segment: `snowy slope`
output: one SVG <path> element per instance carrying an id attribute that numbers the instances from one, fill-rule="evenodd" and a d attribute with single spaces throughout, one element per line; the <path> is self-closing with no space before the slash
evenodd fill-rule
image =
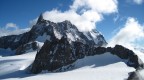
<path id="1" fill-rule="evenodd" d="M 113 55 L 109 53 L 104 53 L 106 54 L 92 56 L 86 57 L 82 59 L 77 60 L 73 65 L 75 69 L 64 72 L 60 72 L 50 73 L 52 72 L 47 73 L 43 73 L 35 75 L 26 73 L 24 69 L 32 63 L 34 59 L 35 55 L 36 52 L 32 52 L 28 54 L 18 55 L 20 56 L 4 57 L 0 58 L 0 79 L 3 80 L 17 80 L 21 79 L 22 80 L 122 80 L 127 79 L 128 75 L 128 73 L 134 71 L 135 69 L 131 67 L 128 67 L 121 59 L 116 56 Z M 6 66 L 6 68 L 4 67 L 2 66 Z"/>
<path id="2" fill-rule="evenodd" d="M 142 70 L 138 72 L 138 74 L 141 80 L 144 80 L 144 70 Z"/>
<path id="3" fill-rule="evenodd" d="M 30 65 L 31 65 L 35 57 L 36 53 L 36 51 L 34 52 L 30 52 L 26 54 L 14 56 L 2 57 L 0 59 L 0 78 L 4 75 L 9 75 L 11 72 L 12 74 L 18 71 L 22 71 L 28 67 Z"/>

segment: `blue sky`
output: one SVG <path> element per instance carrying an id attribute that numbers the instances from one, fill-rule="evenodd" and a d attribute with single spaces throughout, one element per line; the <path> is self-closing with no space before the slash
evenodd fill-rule
<path id="1" fill-rule="evenodd" d="M 16 26 L 19 28 L 25 28 L 29 27 L 31 21 L 38 17 L 41 13 L 43 13 L 47 11 L 49 11 L 49 12 L 55 9 L 59 11 L 64 12 L 70 9 L 70 5 L 72 5 L 75 0 L 0 0 L 0 27 L 2 28 L 6 28 L 7 30 L 8 25 L 6 24 L 11 23 L 15 23 L 10 25 L 15 26 Z M 110 40 L 120 29 L 124 27 L 126 23 L 128 18 L 131 17 L 135 19 L 135 20 L 139 22 L 137 23 L 143 25 L 144 23 L 144 0 L 117 0 L 117 11 L 104 14 L 103 12 L 99 13 L 101 14 L 103 19 L 100 19 L 100 21 L 96 22 L 96 29 L 101 32 L 105 36 L 106 40 Z M 113 1 L 115 0 L 111 0 L 109 1 Z"/>
<path id="2" fill-rule="evenodd" d="M 11 22 L 16 23 L 19 27 L 23 28 L 28 26 L 30 20 L 32 20 L 40 15 L 40 13 L 44 13 L 43 12 L 51 10 L 55 8 L 63 10 L 65 10 L 69 7 L 67 6 L 73 2 L 69 0 L 0 0 L 0 26 L 3 27 L 8 23 Z"/>
<path id="3" fill-rule="evenodd" d="M 107 33 L 111 33 L 115 30 L 120 28 L 124 26 L 125 22 L 126 21 L 128 17 L 132 17 L 136 18 L 142 25 L 144 22 L 144 4 L 141 4 L 139 5 L 132 2 L 127 2 L 127 0 L 118 0 L 119 4 L 118 5 L 118 13 L 109 15 L 105 15 L 104 19 L 105 17 L 105 19 L 99 23 L 97 29 L 98 27 L 98 31 L 99 30 L 107 36 L 107 40 L 108 39 L 113 35 L 107 35 Z M 119 16 L 119 17 L 118 21 L 114 22 L 113 19 L 117 17 L 118 14 Z"/>

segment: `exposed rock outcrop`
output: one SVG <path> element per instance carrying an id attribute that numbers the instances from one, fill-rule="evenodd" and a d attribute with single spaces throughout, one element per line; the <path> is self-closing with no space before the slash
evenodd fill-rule
<path id="1" fill-rule="evenodd" d="M 38 49 L 38 45 L 37 42 L 31 42 L 20 46 L 16 49 L 16 53 L 14 54 L 18 55 L 28 52 L 37 50 Z"/>
<path id="2" fill-rule="evenodd" d="M 129 76 L 127 80 L 140 80 L 140 79 L 136 71 L 129 73 Z"/>
<path id="3" fill-rule="evenodd" d="M 48 41 L 45 42 L 43 47 L 41 49 L 37 54 L 34 63 L 32 64 L 31 71 L 33 73 L 39 73 L 43 70 L 53 71 L 67 65 L 71 64 L 77 60 L 85 57 L 86 56 L 91 56 L 106 53 L 104 52 L 109 52 L 113 54 L 113 55 L 117 55 L 119 58 L 127 60 L 127 65 L 135 68 L 139 68 L 141 64 L 140 65 L 139 60 L 137 56 L 134 52 L 120 45 L 116 45 L 114 48 L 108 47 L 109 48 L 100 47 L 96 47 L 91 45 L 80 43 L 82 42 L 74 42 L 70 44 L 69 43 L 66 38 L 63 37 L 62 39 L 53 41 L 52 42 Z"/>
<path id="4" fill-rule="evenodd" d="M 36 41 L 44 43 L 46 40 L 51 41 L 59 40 L 63 37 L 67 37 L 66 38 L 69 43 L 70 44 L 74 42 L 80 42 L 84 44 L 87 44 L 95 46 L 102 46 L 107 44 L 107 43 L 104 38 L 102 34 L 100 34 L 97 30 L 93 30 L 85 32 L 80 32 L 75 25 L 74 25 L 69 21 L 65 21 L 57 23 L 52 22 L 48 20 L 44 20 L 43 16 L 41 14 L 37 22 L 32 28 L 30 31 L 19 35 L 16 35 L 4 36 L 0 38 L 0 48 L 4 48 L 5 49 L 10 48 L 11 50 L 15 50 L 18 52 L 15 54 L 20 54 L 24 53 L 28 50 L 34 48 L 31 46 L 30 48 L 29 46 L 34 44 L 31 44 Z M 26 48 L 29 47 L 29 49 Z"/>
<path id="5" fill-rule="evenodd" d="M 138 68 L 140 66 L 138 57 L 133 51 L 126 48 L 120 45 L 116 45 L 114 48 L 110 48 L 110 47 L 107 48 L 107 52 L 111 52 L 111 53 L 116 55 L 122 59 L 127 59 L 128 60 L 127 65 L 130 66 L 135 67 L 133 68 Z"/>

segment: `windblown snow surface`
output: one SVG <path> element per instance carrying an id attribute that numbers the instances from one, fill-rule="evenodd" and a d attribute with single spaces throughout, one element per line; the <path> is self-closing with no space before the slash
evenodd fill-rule
<path id="1" fill-rule="evenodd" d="M 49 72 L 37 74 L 33 74 L 27 73 L 25 69 L 30 65 L 31 65 L 34 60 L 36 53 L 37 52 L 31 52 L 24 54 L 20 55 L 12 56 L 1 57 L 0 60 L 0 80 L 20 80 L 18 79 L 25 80 L 122 80 L 127 79 L 129 71 L 130 72 L 135 71 L 135 69 L 131 67 L 128 67 L 124 62 L 126 61 L 122 60 L 116 56 L 109 53 L 106 53 L 101 55 L 89 56 L 82 59 L 77 60 L 74 64 L 73 62 L 74 68 L 74 69 L 63 72 Z"/>

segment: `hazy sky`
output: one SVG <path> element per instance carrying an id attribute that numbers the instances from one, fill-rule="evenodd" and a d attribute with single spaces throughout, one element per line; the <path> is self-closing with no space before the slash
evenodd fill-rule
<path id="1" fill-rule="evenodd" d="M 85 26 L 83 30 L 88 29 L 90 29 L 96 27 L 96 29 L 102 33 L 106 39 L 108 41 L 112 39 L 120 39 L 124 31 L 121 31 L 127 29 L 127 25 L 128 26 L 135 23 L 137 27 L 130 27 L 130 29 L 134 28 L 142 29 L 143 32 L 144 18 L 144 0 L 0 0 L 0 29 L 8 30 L 6 29 L 14 30 L 31 27 L 30 26 L 41 13 L 45 13 L 45 16 L 50 20 L 58 22 L 64 20 L 62 19 L 67 19 L 79 26 Z M 131 38 L 134 36 L 138 36 L 131 42 L 135 43 L 139 41 L 136 40 L 143 39 L 144 39 L 143 36 L 136 35 L 142 33 L 135 33 L 138 31 L 132 30 L 128 30 L 128 34 L 124 34 L 126 35 L 130 35 L 131 36 L 127 36 L 122 40 L 126 40 L 126 37 Z M 137 34 L 130 34 L 131 32 L 130 31 Z M 141 40 L 138 44 L 143 42 Z M 73 21 L 77 21 L 77 23 L 75 22 Z M 72 17 L 69 16 L 73 15 L 72 16 Z M 65 16 L 60 16 L 63 15 Z M 117 41 L 119 40 L 114 40 Z"/>

